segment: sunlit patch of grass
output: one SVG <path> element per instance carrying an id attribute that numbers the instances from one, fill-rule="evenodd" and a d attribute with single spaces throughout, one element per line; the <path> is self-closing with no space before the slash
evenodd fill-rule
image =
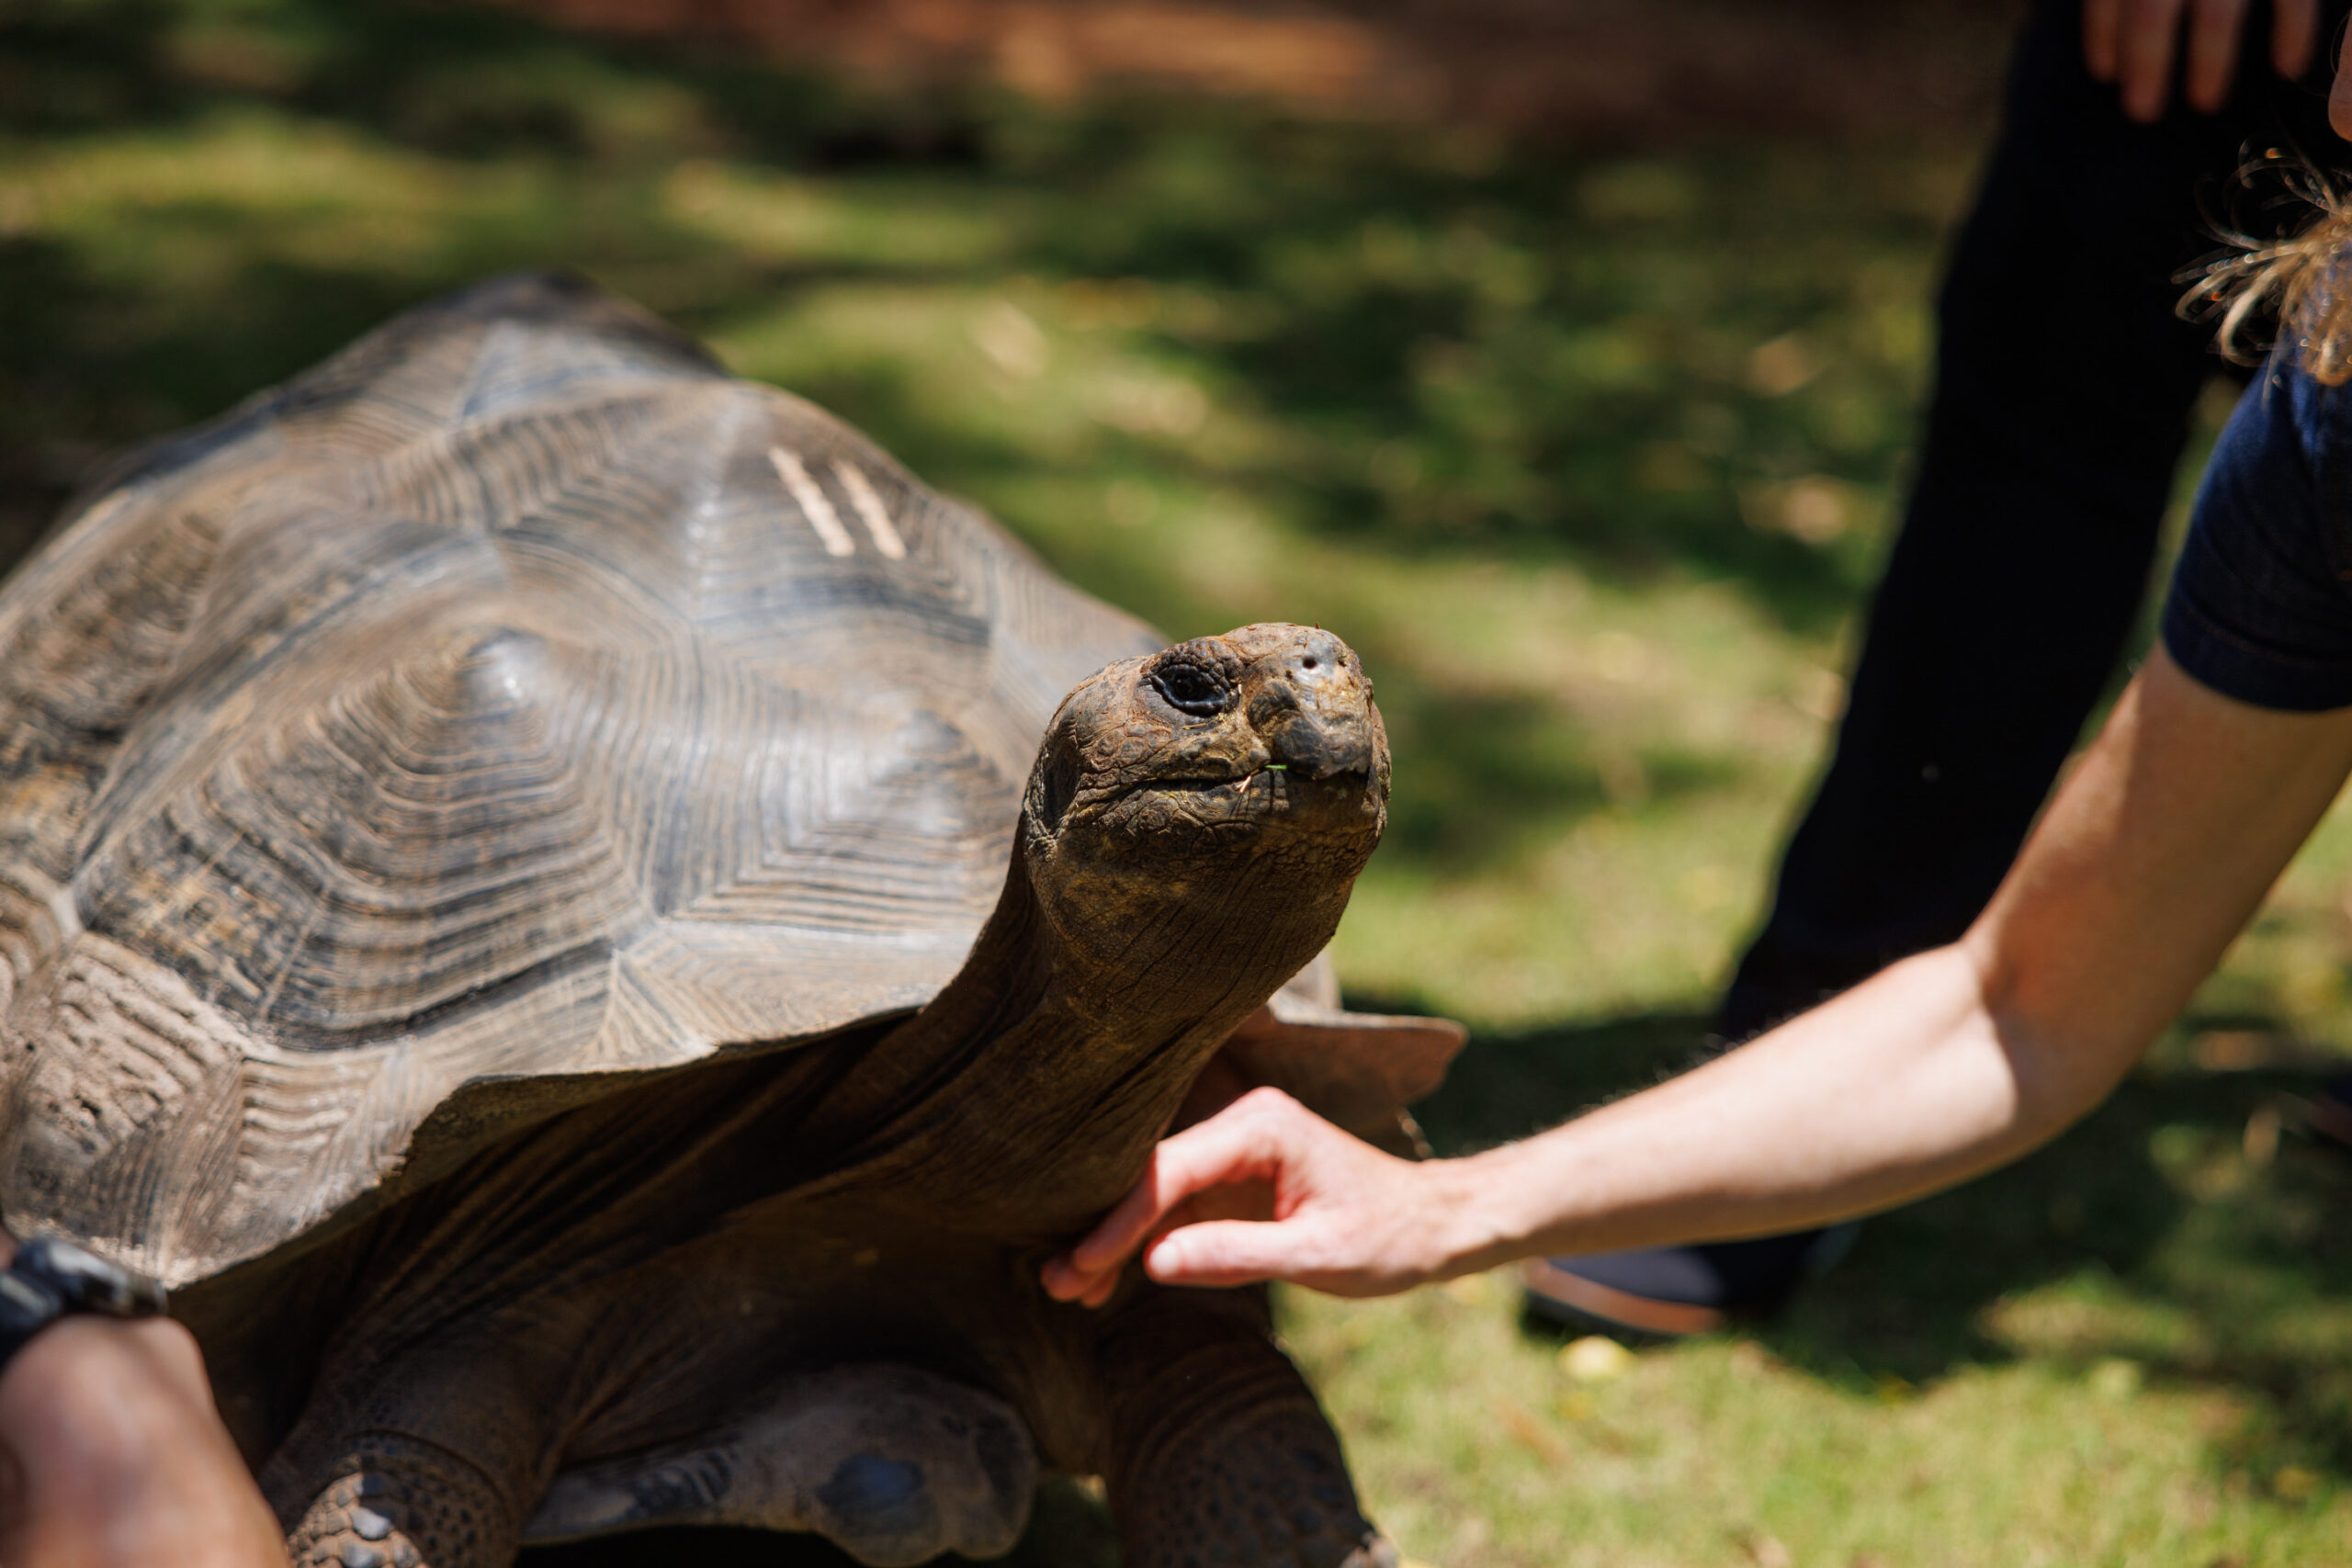
<path id="1" fill-rule="evenodd" d="M 1284 1298 L 1284 1334 L 1334 1404 L 1358 1474 L 1408 1553 L 1436 1562 L 1528 1565 L 1812 1563 L 1970 1568 L 1982 1563 L 2304 1563 L 2352 1545 L 2352 1502 L 2325 1472 L 2256 1438 L 2229 1468 L 2212 1463 L 2213 1446 L 2262 1427 L 2261 1396 L 2154 1374 L 2115 1358 L 1964 1366 L 1920 1384 L 1892 1375 L 1825 1379 L 1749 1337 L 1724 1337 L 1643 1351 L 1623 1376 L 1589 1382 L 1564 1369 L 1558 1341 L 1521 1331 L 1509 1279 L 1499 1275 L 1385 1303 L 1352 1303 L 1294 1294 Z"/>
<path id="2" fill-rule="evenodd" d="M 964 268 L 1001 262 L 1012 248 L 1014 229 L 1003 202 L 991 202 L 987 192 L 943 179 L 907 184 L 892 191 L 854 193 L 842 190 L 842 181 L 786 175 L 738 162 L 695 159 L 675 164 L 660 181 L 662 214 L 694 235 L 725 248 L 741 260 L 805 268 L 841 263 L 859 270 Z"/>
<path id="3" fill-rule="evenodd" d="M 17 231 L 67 247 L 84 281 L 196 303 L 239 288 L 255 269 L 277 266 L 327 273 L 366 272 L 395 284 L 447 265 L 452 231 L 513 223 L 518 234 L 538 225 L 564 203 L 549 171 L 521 162 L 472 169 L 410 152 L 340 125 L 296 119 L 264 108 L 222 109 L 173 129 L 95 136 L 31 151 L 0 164 L 0 199 L 17 212 Z"/>

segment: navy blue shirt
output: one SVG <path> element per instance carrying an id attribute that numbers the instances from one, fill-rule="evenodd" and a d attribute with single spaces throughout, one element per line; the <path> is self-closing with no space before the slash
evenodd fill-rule
<path id="1" fill-rule="evenodd" d="M 2244 393 L 2214 451 L 2196 500 L 2191 525 L 2163 613 L 2160 635 L 2172 658 L 2198 682 L 2230 697 L 2276 710 L 2317 711 L 2352 705 L 2352 386 L 2333 388 L 2316 382 L 2281 352 Z"/>

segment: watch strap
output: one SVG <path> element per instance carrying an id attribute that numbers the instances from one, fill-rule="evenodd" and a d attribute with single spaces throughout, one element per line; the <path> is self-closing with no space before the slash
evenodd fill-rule
<path id="1" fill-rule="evenodd" d="M 21 1245 L 5 1273 L 29 1280 L 60 1298 L 65 1309 L 125 1318 L 162 1314 L 166 1309 L 165 1292 L 154 1279 L 105 1259 L 84 1248 L 52 1236 L 40 1236 Z"/>
<path id="2" fill-rule="evenodd" d="M 61 1317 L 76 1312 L 130 1319 L 158 1314 L 165 1310 L 165 1293 L 153 1279 L 108 1261 L 74 1245 L 51 1237 L 39 1237 L 21 1245 L 8 1266 L 0 1271 L 0 1369 L 4 1369 L 27 1342 Z"/>
<path id="3" fill-rule="evenodd" d="M 4 1367 L 32 1337 L 64 1314 L 67 1308 L 62 1297 L 39 1280 L 17 1274 L 13 1268 L 0 1271 L 0 1367 Z"/>

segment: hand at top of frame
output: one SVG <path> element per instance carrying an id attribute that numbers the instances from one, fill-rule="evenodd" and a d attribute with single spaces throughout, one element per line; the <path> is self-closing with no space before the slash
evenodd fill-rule
<path id="1" fill-rule="evenodd" d="M 2235 71 L 2249 0 L 2084 0 L 2084 46 L 2086 63 L 2094 78 L 2119 83 L 2124 111 L 2137 121 L 2154 121 L 2164 113 L 2185 32 L 2184 98 L 2199 112 L 2215 112 L 2225 103 Z M 2299 78 L 2310 65 L 2318 40 L 2318 0 L 2275 0 L 2269 48 L 2272 65 L 2283 77 Z M 2339 118 L 2338 134 L 2347 133 Z"/>
<path id="2" fill-rule="evenodd" d="M 178 1568 L 285 1568 L 282 1534 L 216 1413 L 198 1347 L 185 1327 L 166 1317 L 128 1321 L 74 1315 L 40 1331 L 0 1372 L 0 1562 L 11 1568 L 119 1568 L 168 1562 Z M 0 1234 L 0 1261 L 15 1246 Z"/>
<path id="3" fill-rule="evenodd" d="M 1099 1306 L 1109 1298 L 1129 1257 L 1141 1248 L 1148 1275 L 1167 1285 L 1223 1286 L 1279 1278 L 1337 1295 L 1367 1296 L 1398 1292 L 1453 1270 L 1454 1237 L 1468 1207 L 1448 1192 L 1447 1161 L 1416 1165 L 1376 1150 L 1317 1116 L 1280 1090 L 1259 1088 L 1212 1117 L 1161 1142 L 1137 1185 L 1086 1238 L 1045 1267 L 1045 1287 L 1055 1298 Z"/>

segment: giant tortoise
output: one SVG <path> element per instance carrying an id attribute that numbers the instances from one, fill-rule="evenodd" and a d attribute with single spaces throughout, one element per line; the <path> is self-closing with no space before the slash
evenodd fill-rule
<path id="1" fill-rule="evenodd" d="M 1009 1548 L 1042 1468 L 1104 1476 L 1126 1564 L 1379 1564 L 1394 1553 L 1360 1514 L 1334 1436 L 1250 1293 L 1171 1292 L 1136 1279 L 1099 1314 L 1045 1298 L 1037 1266 L 1121 1194 L 1203 1077 L 1283 1085 L 1348 1126 L 1390 1138 L 1461 1039 L 1449 1023 L 1343 1013 L 1316 961 L 1383 826 L 1389 765 L 1371 689 L 1352 651 L 1325 631 L 1269 624 L 1173 645 L 1059 581 L 981 515 L 927 491 L 871 443 L 804 401 L 736 378 L 660 322 L 574 280 L 533 276 L 485 284 L 404 315 L 303 377 L 119 468 L 0 592 L 0 1050 L 7 1107 L 0 1202 L 17 1234 L 56 1235 L 161 1276 L 204 1347 L 229 1421 L 306 1565 L 492 1568 L 530 1542 L 694 1521 L 820 1532 L 876 1565 Z"/>

